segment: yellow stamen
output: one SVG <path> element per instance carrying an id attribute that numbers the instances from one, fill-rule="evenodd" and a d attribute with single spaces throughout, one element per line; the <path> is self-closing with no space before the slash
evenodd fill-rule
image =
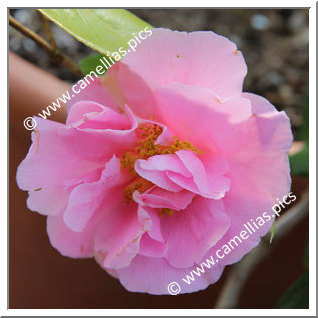
<path id="1" fill-rule="evenodd" d="M 170 145 L 166 146 L 154 143 L 161 134 L 163 130 L 159 125 L 148 123 L 143 124 L 139 125 L 138 129 L 139 139 L 133 152 L 127 152 L 123 154 L 120 160 L 121 165 L 122 169 L 128 168 L 129 174 L 130 172 L 133 176 L 137 175 L 134 169 L 135 163 L 138 159 L 146 159 L 154 155 L 173 154 L 179 150 L 190 150 L 196 153 L 203 153 L 193 146 L 192 143 L 185 141 L 181 141 L 176 137 L 174 137 L 174 141 Z"/>
<path id="2" fill-rule="evenodd" d="M 149 181 L 141 177 L 138 177 L 134 180 L 125 188 L 124 193 L 126 202 L 128 203 L 133 200 L 132 199 L 132 198 L 134 191 L 138 190 L 141 193 L 145 192 L 147 190 L 153 186 L 153 184 Z"/>
<path id="3" fill-rule="evenodd" d="M 160 217 L 164 217 L 162 216 L 167 215 L 172 216 L 173 215 L 175 211 L 173 209 L 169 208 L 163 208 L 159 214 Z"/>

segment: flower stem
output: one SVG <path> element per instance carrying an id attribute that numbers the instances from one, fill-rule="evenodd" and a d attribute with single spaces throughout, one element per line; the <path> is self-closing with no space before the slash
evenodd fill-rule
<path id="1" fill-rule="evenodd" d="M 81 77 L 84 75 L 79 71 L 79 70 L 76 65 L 70 58 L 62 53 L 57 47 L 53 47 L 53 45 L 49 43 L 44 39 L 40 36 L 31 30 L 20 23 L 10 15 L 9 16 L 9 24 L 14 28 L 20 32 L 27 37 L 31 39 L 44 48 L 49 54 L 49 55 L 62 65 L 71 71 L 75 74 Z"/>
<path id="2" fill-rule="evenodd" d="M 58 47 L 55 40 L 51 30 L 50 23 L 47 18 L 42 15 L 38 10 L 37 12 L 38 14 L 42 23 L 43 28 L 46 35 L 49 41 L 53 48 L 57 49 Z"/>

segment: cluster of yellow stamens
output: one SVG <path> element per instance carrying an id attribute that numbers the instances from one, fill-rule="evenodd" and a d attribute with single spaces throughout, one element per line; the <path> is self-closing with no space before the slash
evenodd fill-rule
<path id="1" fill-rule="evenodd" d="M 169 216 L 173 215 L 174 211 L 173 209 L 169 208 L 163 208 L 159 214 L 160 217 L 163 217 L 165 215 L 171 215 Z"/>
<path id="2" fill-rule="evenodd" d="M 120 160 L 121 168 L 124 169 L 128 169 L 129 173 L 135 176 L 137 175 L 135 169 L 135 162 L 139 159 L 146 159 L 156 155 L 173 154 L 179 150 L 190 150 L 196 153 L 201 153 L 201 151 L 194 147 L 191 142 L 181 141 L 175 137 L 172 142 L 168 145 L 155 144 L 158 137 L 162 134 L 163 128 L 156 124 L 148 123 L 143 123 L 138 126 L 137 137 L 138 140 L 133 151 L 130 151 L 123 154 Z M 149 189 L 154 184 L 138 176 L 135 180 L 126 187 L 124 193 L 126 202 L 129 203 L 132 199 L 132 195 L 135 190 L 137 190 L 142 193 Z M 172 209 L 163 209 L 162 213 L 171 215 L 174 211 Z"/>
<path id="3" fill-rule="evenodd" d="M 125 188 L 124 193 L 125 199 L 128 204 L 132 199 L 132 198 L 134 191 L 138 190 L 141 193 L 145 192 L 147 190 L 153 186 L 153 184 L 149 181 L 139 176 L 135 179 Z"/>
<path id="4" fill-rule="evenodd" d="M 155 124 L 149 123 L 143 123 L 138 126 L 138 141 L 133 151 L 127 152 L 123 154 L 120 160 L 121 166 L 123 169 L 128 168 L 128 171 L 133 175 L 137 175 L 134 169 L 135 163 L 138 159 L 146 159 L 155 155 L 172 154 L 181 149 L 186 150 L 190 150 L 196 153 L 201 153 L 201 151 L 194 147 L 191 142 L 181 141 L 175 136 L 173 142 L 166 146 L 159 144 L 154 143 L 161 134 L 163 130 L 160 126 Z"/>

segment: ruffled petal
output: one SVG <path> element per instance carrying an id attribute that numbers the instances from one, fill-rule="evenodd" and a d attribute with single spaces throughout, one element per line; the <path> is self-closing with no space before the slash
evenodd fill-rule
<path id="1" fill-rule="evenodd" d="M 94 236 L 97 224 L 97 219 L 95 219 L 86 227 L 85 231 L 79 232 L 75 232 L 70 229 L 66 225 L 63 220 L 62 216 L 47 216 L 47 231 L 50 241 L 51 245 L 59 251 L 62 255 L 74 258 L 92 257 L 94 254 Z"/>
<path id="2" fill-rule="evenodd" d="M 180 150 L 172 155 L 156 155 L 151 157 L 146 160 L 137 159 L 135 166 L 136 172 L 142 177 L 157 185 L 157 186 L 169 191 L 178 192 L 184 189 L 208 198 L 215 199 L 219 199 L 223 197 L 226 191 L 228 191 L 230 183 L 228 178 L 214 174 L 213 178 L 208 176 L 205 167 L 201 161 L 193 152 L 186 150 Z"/>
<path id="3" fill-rule="evenodd" d="M 70 149 L 70 145 L 61 135 L 61 131 L 66 127 L 62 124 L 39 118 L 37 120 L 37 130 L 32 133 L 32 145 L 26 157 L 19 166 L 17 172 L 17 181 L 18 185 L 21 189 L 29 191 L 28 205 L 30 209 L 43 214 L 52 215 L 57 215 L 61 213 L 66 206 L 69 193 L 64 186 L 64 182 L 69 179 L 83 178 L 85 176 L 90 174 L 95 171 L 100 171 L 102 164 L 96 160 L 96 162 L 84 160 L 74 154 Z M 82 151 L 85 151 L 85 147 L 82 147 Z"/>
<path id="4" fill-rule="evenodd" d="M 192 201 L 195 195 L 194 193 L 184 190 L 177 192 L 172 192 L 158 187 L 154 187 L 141 194 L 136 190 L 133 196 L 135 201 L 139 204 L 153 208 L 164 208 L 176 210 L 182 210 L 186 208 Z"/>
<path id="5" fill-rule="evenodd" d="M 68 113 L 73 105 L 78 102 L 85 101 L 95 102 L 107 107 L 109 107 L 115 110 L 121 109 L 117 105 L 124 105 L 123 101 L 123 97 L 120 92 L 113 89 L 103 84 L 101 78 L 93 76 L 92 79 L 88 77 L 88 82 L 83 79 L 79 80 L 84 82 L 82 85 L 82 89 L 80 89 L 81 82 L 76 83 L 74 89 L 76 91 L 69 90 L 69 94 L 72 98 L 67 102 L 67 107 Z"/>
<path id="6" fill-rule="evenodd" d="M 121 269 L 116 271 L 116 275 L 118 276 L 121 283 L 128 290 L 132 292 L 144 292 L 155 295 L 168 294 L 168 285 L 173 282 L 177 282 L 181 287 L 180 294 L 193 292 L 205 289 L 211 284 L 216 282 L 220 277 L 223 271 L 223 267 L 217 264 L 209 269 L 207 269 L 205 273 L 199 276 L 194 276 L 195 279 L 189 283 L 187 277 L 191 272 L 192 270 L 196 270 L 196 265 L 188 268 L 173 268 L 164 258 L 154 258 L 142 256 L 136 256 L 129 267 Z"/>
<path id="7" fill-rule="evenodd" d="M 198 149 L 206 153 L 221 153 L 225 155 L 237 151 L 240 144 L 241 135 L 245 132 L 240 125 L 252 117 L 252 109 L 250 101 L 248 99 L 236 97 L 223 100 L 219 99 L 213 92 L 208 89 L 200 87 L 186 86 L 178 84 L 174 84 L 159 89 L 156 93 L 159 114 L 157 120 L 170 127 L 172 127 L 174 132 L 180 140 L 189 141 Z"/>
<path id="8" fill-rule="evenodd" d="M 110 193 L 114 187 L 116 187 L 127 182 L 130 178 L 127 174 L 121 173 L 119 159 L 114 156 L 106 165 L 99 180 L 95 182 L 81 184 L 74 188 L 70 195 L 67 207 L 63 215 L 63 219 L 66 225 L 71 229 L 79 232 L 83 230 L 90 219 L 94 214 L 100 210 L 103 204 L 112 205 L 112 201 L 116 199 L 116 202 L 121 199 L 115 197 Z"/>
<path id="9" fill-rule="evenodd" d="M 140 241 L 144 233 L 150 230 L 151 226 L 151 219 L 145 210 L 141 207 L 136 206 L 132 207 L 122 200 L 115 205 L 111 207 L 111 211 L 115 213 L 109 213 L 102 223 L 100 225 L 95 238 L 95 250 L 99 253 L 104 254 L 104 258 L 102 261 L 102 266 L 108 269 L 128 267 L 132 259 L 138 254 Z"/>
<path id="10" fill-rule="evenodd" d="M 247 71 L 246 64 L 242 55 L 237 49 L 236 45 L 223 36 L 218 35 L 211 31 L 193 32 L 188 33 L 168 30 L 168 29 L 152 29 L 152 35 L 138 45 L 138 50 L 126 55 L 122 62 L 127 65 L 131 70 L 141 76 L 147 84 L 154 88 L 172 83 L 181 83 L 187 85 L 200 86 L 209 88 L 215 92 L 221 97 L 239 96 L 242 91 L 243 81 Z"/>
<path id="11" fill-rule="evenodd" d="M 204 254 L 213 246 L 218 242 L 227 231 L 230 225 L 231 221 L 226 213 L 221 200 L 211 200 L 198 197 L 193 202 L 186 210 L 180 212 L 176 212 L 171 216 L 165 216 L 161 222 L 161 228 L 163 236 L 167 242 L 167 253 L 165 257 L 171 266 L 182 268 L 191 266 L 196 262 L 198 263 Z"/>

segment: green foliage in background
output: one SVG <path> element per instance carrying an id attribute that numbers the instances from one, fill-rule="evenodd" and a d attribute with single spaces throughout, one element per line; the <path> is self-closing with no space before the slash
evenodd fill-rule
<path id="1" fill-rule="evenodd" d="M 293 285 L 289 287 L 287 291 L 281 296 L 276 305 L 275 308 L 280 309 L 309 309 L 309 268 L 308 270 L 309 264 L 309 244 L 307 240 L 303 261 L 303 264 L 306 269 L 304 273 L 299 277 Z"/>
<path id="2" fill-rule="evenodd" d="M 93 49 L 105 55 L 110 55 L 118 50 L 120 47 L 127 48 L 127 42 L 133 37 L 133 33 L 138 33 L 146 27 L 152 28 L 151 26 L 133 14 L 123 9 L 39 9 L 39 11 L 52 21 L 69 33 L 77 39 Z"/>
<path id="3" fill-rule="evenodd" d="M 305 270 L 307 271 L 301 275 L 297 280 L 287 291 L 279 300 L 275 308 L 282 309 L 308 309 L 309 307 L 309 270 Z"/>
<path id="4" fill-rule="evenodd" d="M 304 256 L 303 263 L 306 268 L 310 267 L 309 266 L 309 241 L 308 239 L 306 246 L 305 254 Z"/>
<path id="5" fill-rule="evenodd" d="M 309 149 L 308 144 L 306 144 L 304 149 L 303 149 L 299 152 L 291 156 L 290 157 L 290 161 L 291 171 L 292 175 L 304 176 L 308 176 L 309 174 Z"/>
<path id="6" fill-rule="evenodd" d="M 305 147 L 299 152 L 291 156 L 290 157 L 290 161 L 291 171 L 292 175 L 309 176 L 309 97 L 307 94 L 306 99 L 306 104 L 305 111 L 303 117 L 303 122 L 301 127 L 300 136 L 301 141 L 305 141 Z"/>

